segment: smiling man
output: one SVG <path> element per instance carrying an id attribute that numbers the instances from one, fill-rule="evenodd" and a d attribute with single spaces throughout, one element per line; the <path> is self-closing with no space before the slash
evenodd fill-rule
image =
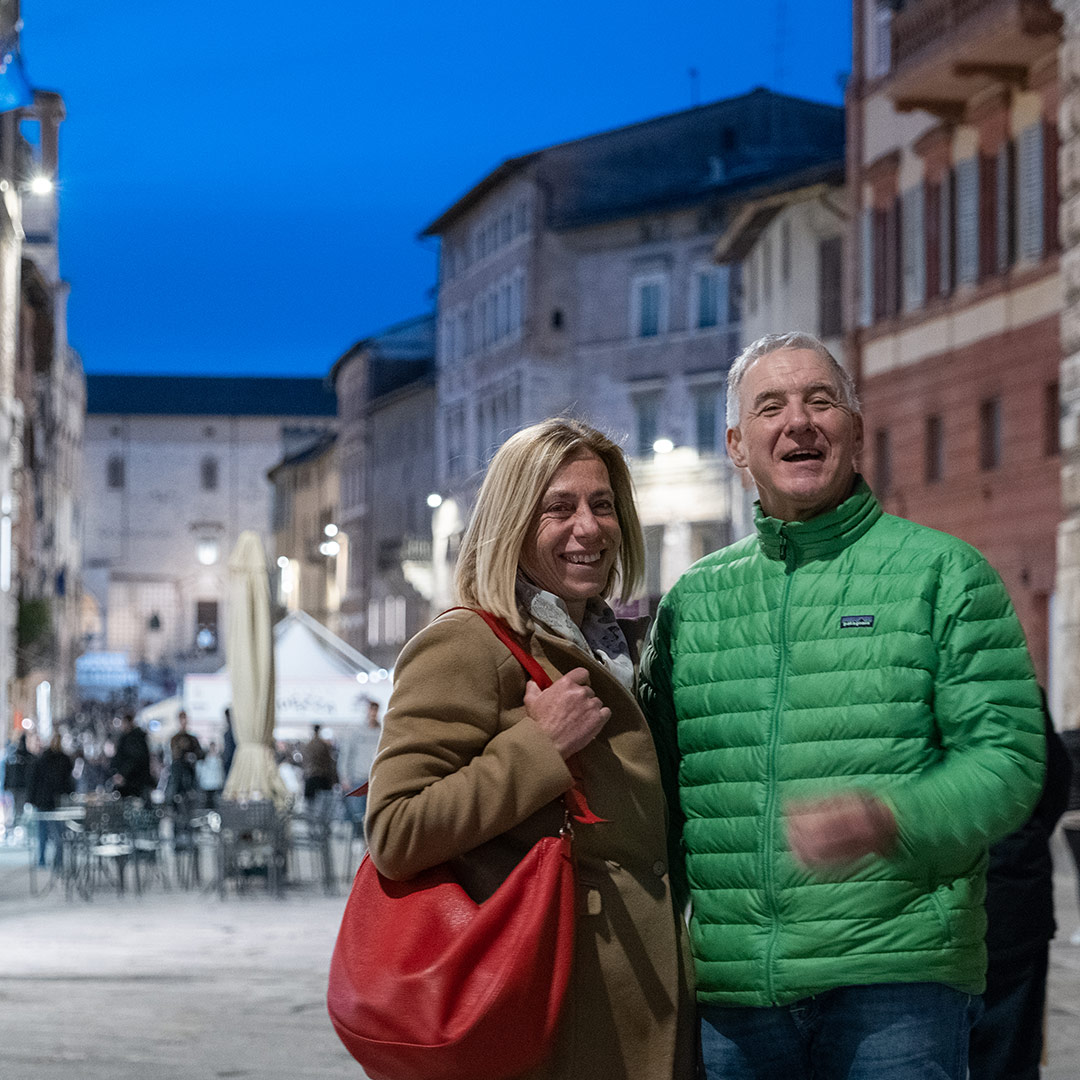
<path id="1" fill-rule="evenodd" d="M 660 605 L 641 670 L 640 695 L 657 741 L 676 834 L 671 838 L 686 871 L 706 1072 L 710 1080 L 965 1080 L 968 1036 L 985 980 L 983 895 L 987 846 L 1025 820 L 1041 788 L 1044 751 L 1039 693 L 1018 621 L 1000 579 L 976 550 L 952 537 L 884 513 L 856 468 L 864 431 L 853 381 L 815 337 L 794 333 L 764 337 L 738 356 L 728 376 L 728 450 L 735 464 L 748 470 L 757 487 L 756 534 L 702 560 L 684 574 Z"/>

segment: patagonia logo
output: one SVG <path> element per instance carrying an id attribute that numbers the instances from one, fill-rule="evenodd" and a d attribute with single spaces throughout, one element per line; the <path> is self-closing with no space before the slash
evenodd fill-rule
<path id="1" fill-rule="evenodd" d="M 841 616 L 841 629 L 864 628 L 871 628 L 874 626 L 875 616 L 871 615 L 851 615 L 851 616 Z"/>

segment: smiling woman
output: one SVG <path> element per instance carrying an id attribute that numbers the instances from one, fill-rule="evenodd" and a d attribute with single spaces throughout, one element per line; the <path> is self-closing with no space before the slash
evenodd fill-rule
<path id="1" fill-rule="evenodd" d="M 372 861 L 385 877 L 405 880 L 448 859 L 463 887 L 479 902 L 492 896 L 538 839 L 556 834 L 564 820 L 562 797 L 578 782 L 600 823 L 574 815 L 573 840 L 577 877 L 576 930 L 571 980 L 549 1059 L 527 1080 L 667 1080 L 692 1076 L 693 1019 L 684 923 L 675 913 L 667 867 L 666 816 L 655 749 L 632 690 L 637 656 L 635 634 L 627 635 L 604 599 L 617 591 L 629 597 L 643 575 L 643 546 L 627 463 L 617 444 L 577 421 L 556 418 L 512 435 L 492 460 L 459 556 L 456 584 L 461 608 L 447 612 L 410 642 L 400 656 L 370 788 L 367 831 Z M 474 609 L 485 609 L 515 628 L 521 644 L 553 682 L 542 691 Z"/>

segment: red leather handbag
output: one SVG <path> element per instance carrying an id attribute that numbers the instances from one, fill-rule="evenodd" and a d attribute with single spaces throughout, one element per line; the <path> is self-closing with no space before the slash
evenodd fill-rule
<path id="1" fill-rule="evenodd" d="M 550 1053 L 572 965 L 575 913 L 570 817 L 594 821 L 578 789 L 579 799 L 566 799 L 567 822 L 559 836 L 541 838 L 491 897 L 478 905 L 464 892 L 445 863 L 402 883 L 385 879 L 365 855 L 352 888 L 331 962 L 327 1008 L 338 1035 L 372 1080 L 510 1080 L 541 1064 Z M 552 682 L 499 618 L 478 610 L 543 690 Z"/>

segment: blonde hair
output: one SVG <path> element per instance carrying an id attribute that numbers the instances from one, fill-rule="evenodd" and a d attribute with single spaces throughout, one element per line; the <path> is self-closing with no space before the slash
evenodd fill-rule
<path id="1" fill-rule="evenodd" d="M 455 588 L 460 605 L 481 608 L 503 618 L 520 633 L 527 626 L 515 599 L 515 584 L 524 542 L 542 498 L 557 471 L 566 462 L 579 456 L 596 455 L 607 469 L 622 537 L 615 567 L 602 593 L 606 598 L 613 593 L 616 576 L 620 580 L 619 600 L 628 601 L 642 580 L 644 571 L 644 542 L 635 505 L 632 478 L 622 449 L 604 434 L 579 421 L 566 418 L 551 418 L 513 434 L 491 460 L 460 550 L 455 573 Z"/>

